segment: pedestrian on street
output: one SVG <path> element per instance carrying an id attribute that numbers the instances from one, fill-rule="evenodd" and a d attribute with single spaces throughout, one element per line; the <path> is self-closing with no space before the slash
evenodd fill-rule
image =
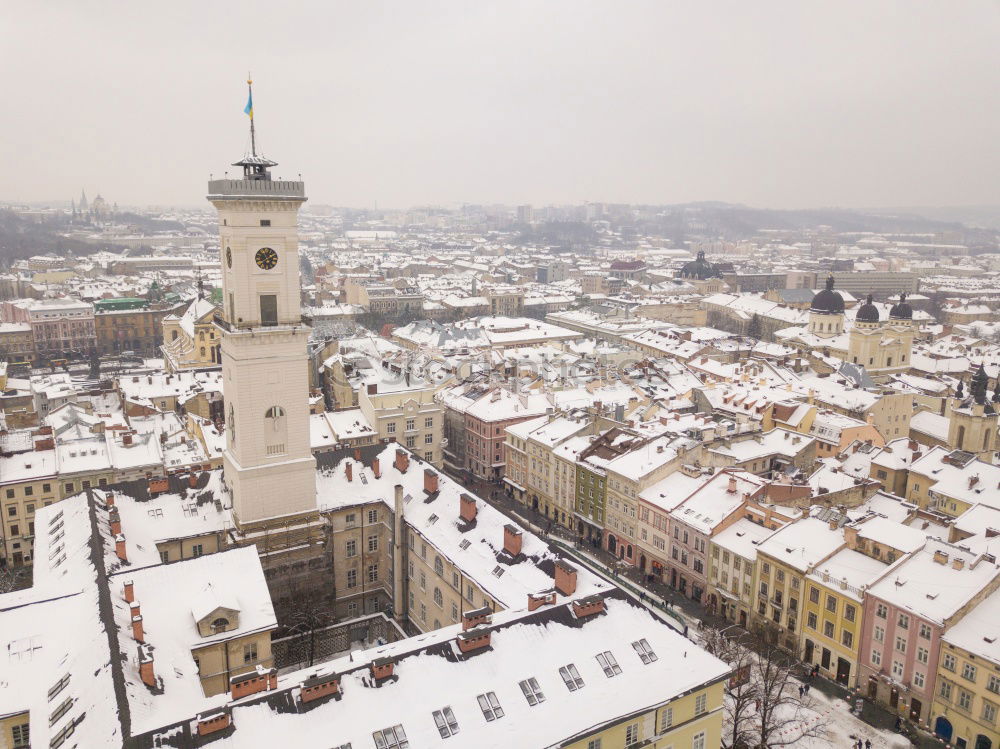
<path id="1" fill-rule="evenodd" d="M 872 742 L 870 739 L 866 739 L 865 744 L 865 749 L 872 749 Z"/>
<path id="2" fill-rule="evenodd" d="M 800 699 L 803 697 L 804 692 L 804 688 L 801 684 L 798 688 Z"/>
<path id="3" fill-rule="evenodd" d="M 804 690 L 806 694 L 808 694 L 810 687 L 810 686 L 808 683 L 804 685 Z"/>

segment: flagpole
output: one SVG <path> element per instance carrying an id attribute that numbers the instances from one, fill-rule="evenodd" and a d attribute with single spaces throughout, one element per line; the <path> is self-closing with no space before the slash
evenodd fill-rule
<path id="1" fill-rule="evenodd" d="M 256 157 L 254 123 L 252 103 L 252 79 L 249 73 L 247 83 L 248 83 L 249 99 L 251 104 L 250 115 L 250 128 L 252 151 L 252 155 Z"/>

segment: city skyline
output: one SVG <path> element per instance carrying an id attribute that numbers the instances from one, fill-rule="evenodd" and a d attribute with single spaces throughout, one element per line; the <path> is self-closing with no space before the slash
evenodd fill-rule
<path id="1" fill-rule="evenodd" d="M 207 163 L 218 177 L 243 154 L 247 139 L 245 75 L 253 72 L 259 142 L 264 153 L 280 162 L 275 176 L 307 179 L 316 204 L 400 208 L 416 205 L 630 203 L 655 204 L 719 201 L 771 208 L 1000 204 L 1000 190 L 992 177 L 1000 163 L 989 138 L 1000 123 L 1000 106 L 981 92 L 997 89 L 992 42 L 1000 20 L 995 4 L 969 5 L 963 17 L 930 7 L 913 14 L 905 4 L 855 5 L 732 7 L 725 13 L 691 6 L 603 8 L 552 3 L 541 6 L 440 6 L 430 13 L 410 8 L 311 8 L 306 15 L 287 17 L 265 5 L 249 5 L 239 17 L 214 8 L 192 25 L 184 5 L 152 21 L 123 6 L 97 19 L 74 7 L 25 7 L 3 37 L 11 56 L 23 62 L 8 91 L 19 115 L 8 122 L 4 164 L 17 178 L 0 196 L 5 201 L 66 200 L 85 187 L 126 205 L 197 205 Z M 49 44 L 42 49 L 32 41 L 44 28 Z"/>

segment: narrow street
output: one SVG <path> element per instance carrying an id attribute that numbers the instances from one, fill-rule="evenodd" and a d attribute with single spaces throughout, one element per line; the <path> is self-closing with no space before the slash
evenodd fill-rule
<path id="1" fill-rule="evenodd" d="M 705 626 L 720 629 L 728 628 L 744 632 L 753 648 L 760 652 L 763 644 L 757 636 L 723 617 L 706 612 L 702 606 L 667 585 L 649 582 L 637 569 L 622 562 L 604 549 L 587 544 L 579 546 L 579 537 L 540 512 L 518 502 L 506 493 L 500 485 L 445 469 L 451 478 L 490 503 L 510 518 L 544 537 L 561 543 L 569 553 L 586 565 L 595 568 L 624 587 L 644 596 L 644 602 L 652 608 L 664 608 L 675 618 L 684 622 L 688 627 L 682 632 L 695 641 L 699 641 L 698 630 Z M 861 701 L 861 719 L 865 724 L 884 731 L 894 731 L 897 715 L 865 698 L 859 693 L 820 675 L 813 677 L 806 675 L 803 680 L 844 711 L 852 710 Z M 914 729 L 904 720 L 902 738 L 908 738 L 911 744 L 922 749 L 940 748 L 945 744 L 931 734 Z"/>

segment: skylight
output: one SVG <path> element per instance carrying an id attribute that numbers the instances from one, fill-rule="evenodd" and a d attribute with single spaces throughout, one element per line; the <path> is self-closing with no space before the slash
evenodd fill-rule
<path id="1" fill-rule="evenodd" d="M 464 539 L 459 543 L 460 549 L 464 550 L 468 548 L 471 544 L 471 543 L 468 539 Z"/>
<path id="2" fill-rule="evenodd" d="M 433 718 L 436 725 L 442 738 L 447 738 L 459 732 L 457 720 L 450 706 L 447 706 L 440 710 L 433 711 Z"/>
<path id="3" fill-rule="evenodd" d="M 408 749 L 409 743 L 401 725 L 397 725 L 373 733 L 376 749 Z"/>
<path id="4" fill-rule="evenodd" d="M 621 673 L 621 669 L 612 653 L 609 651 L 605 651 L 596 655 L 596 659 L 603 669 L 607 677 L 610 678 Z"/>
<path id="5" fill-rule="evenodd" d="M 493 569 L 492 573 L 495 577 L 500 578 L 504 574 L 505 570 L 504 568 L 498 565 Z"/>
<path id="6" fill-rule="evenodd" d="M 545 698 L 536 678 L 532 677 L 528 679 L 520 681 L 519 685 L 529 705 L 534 706 L 541 702 L 545 702 Z"/>
<path id="7" fill-rule="evenodd" d="M 658 659 L 657 655 L 653 652 L 647 640 L 644 638 L 640 640 L 633 642 L 632 646 L 639 656 L 643 664 L 649 665 L 648 664 L 657 660 Z"/>
<path id="8" fill-rule="evenodd" d="M 584 686 L 584 682 L 577 669 L 574 664 L 568 664 L 558 670 L 569 691 L 576 691 Z"/>
<path id="9" fill-rule="evenodd" d="M 500 705 L 495 693 L 492 691 L 478 696 L 478 702 L 481 709 L 487 722 L 491 722 L 504 716 L 504 712 Z"/>

